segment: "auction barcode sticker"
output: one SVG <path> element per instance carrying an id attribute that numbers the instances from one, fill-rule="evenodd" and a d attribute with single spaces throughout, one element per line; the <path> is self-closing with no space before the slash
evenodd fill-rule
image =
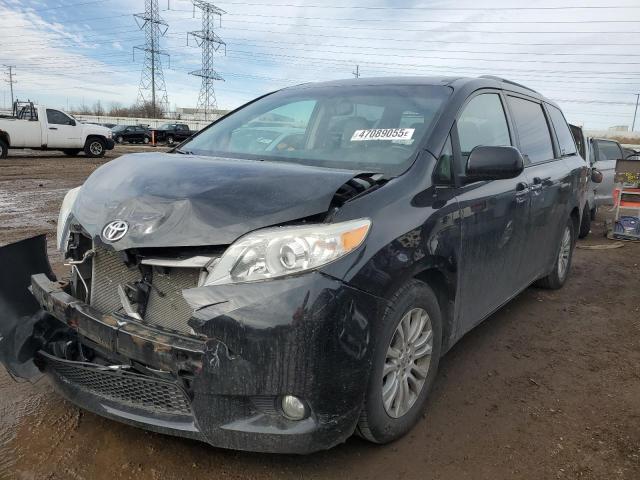
<path id="1" fill-rule="evenodd" d="M 408 140 L 412 138 L 415 130 L 414 128 L 394 128 L 390 129 L 376 129 L 356 130 L 350 140 L 353 141 L 386 140 L 384 141 L 395 140 Z"/>

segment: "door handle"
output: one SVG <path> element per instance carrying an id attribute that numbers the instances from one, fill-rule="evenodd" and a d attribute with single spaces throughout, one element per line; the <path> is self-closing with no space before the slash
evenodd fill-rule
<path id="1" fill-rule="evenodd" d="M 58 128 L 56 127 L 49 127 L 50 130 L 58 130 Z"/>
<path id="2" fill-rule="evenodd" d="M 534 177 L 533 181 L 534 185 L 542 185 L 550 181 L 551 179 L 551 177 L 549 176 L 547 177 L 542 178 L 540 177 Z"/>
<path id="3" fill-rule="evenodd" d="M 515 200 L 517 204 L 524 204 L 527 200 L 528 194 L 530 190 L 530 186 L 525 182 L 519 182 L 516 186 L 516 191 Z"/>

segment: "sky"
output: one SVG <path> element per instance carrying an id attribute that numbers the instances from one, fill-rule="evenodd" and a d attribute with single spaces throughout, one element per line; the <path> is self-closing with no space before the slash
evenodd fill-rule
<path id="1" fill-rule="evenodd" d="M 357 64 L 361 77 L 400 75 L 447 75 L 462 76 L 495 75 L 522 83 L 559 103 L 569 121 L 595 130 L 617 125 L 631 125 L 640 85 L 640 3 L 636 0 L 521 0 L 480 2 L 469 0 L 370 1 L 336 0 L 223 0 L 214 4 L 225 11 L 215 31 L 226 42 L 226 52 L 221 48 L 214 64 L 224 80 L 216 83 L 216 94 L 219 108 L 231 109 L 269 91 L 300 83 L 352 77 Z M 68 109 L 100 100 L 106 107 L 113 102 L 128 106 L 137 100 L 143 55 L 132 48 L 144 44 L 144 36 L 132 14 L 144 12 L 144 0 L 0 0 L 0 65 L 15 65 L 15 93 L 20 99 L 29 98 L 56 108 Z M 170 25 L 160 45 L 171 57 L 162 62 L 170 107 L 196 107 L 201 80 L 188 73 L 200 69 L 201 53 L 192 40 L 187 44 L 187 32 L 201 29 L 201 19 L 190 0 L 159 0 L 160 16 Z M 10 105 L 9 83 L 0 82 L 0 107 Z M 640 116 L 635 129 L 640 130 Z"/>

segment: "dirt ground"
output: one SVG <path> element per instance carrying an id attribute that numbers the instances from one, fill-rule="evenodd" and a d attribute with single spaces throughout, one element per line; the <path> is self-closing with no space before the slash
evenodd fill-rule
<path id="1" fill-rule="evenodd" d="M 252 454 L 215 449 L 201 443 L 149 433 L 84 412 L 58 397 L 44 379 L 36 384 L 14 382 L 0 366 L 0 479 L 264 479 L 268 478 L 433 479 L 640 479 L 640 244 L 624 243 L 620 249 L 594 250 L 583 247 L 613 243 L 603 238 L 603 216 L 595 222 L 591 236 L 577 245 L 571 277 L 563 290 L 553 292 L 530 288 L 462 339 L 442 360 L 439 375 L 422 421 L 403 439 L 388 446 L 375 446 L 355 438 L 327 452 L 304 457 Z M 50 233 L 49 248 L 54 253 L 56 215 L 65 191 L 80 184 L 102 161 L 25 152 L 0 162 L 0 245 L 42 232 Z M 144 147 L 118 148 L 106 160 L 126 151 L 140 151 Z"/>

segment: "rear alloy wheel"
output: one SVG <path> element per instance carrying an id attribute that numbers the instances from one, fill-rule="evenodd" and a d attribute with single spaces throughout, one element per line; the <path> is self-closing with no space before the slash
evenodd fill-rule
<path id="1" fill-rule="evenodd" d="M 143 142 L 145 144 L 151 143 L 150 142 L 150 138 L 145 136 Z"/>
<path id="2" fill-rule="evenodd" d="M 591 228 L 591 218 L 592 212 L 586 205 L 583 211 L 582 219 L 580 224 L 580 228 L 578 236 L 579 239 L 584 239 L 589 235 Z"/>
<path id="3" fill-rule="evenodd" d="M 4 159 L 7 158 L 8 152 L 8 147 L 7 143 L 3 140 L 0 140 L 0 159 Z"/>
<path id="4" fill-rule="evenodd" d="M 104 141 L 101 139 L 96 138 L 88 140 L 88 141 L 85 147 L 85 154 L 89 157 L 95 158 L 104 156 L 106 148 Z"/>
<path id="5" fill-rule="evenodd" d="M 124 141 L 124 137 L 122 136 L 117 136 L 115 140 L 117 142 L 115 143 L 122 144 Z"/>
<path id="6" fill-rule="evenodd" d="M 167 144 L 169 145 L 173 145 L 175 141 L 175 138 L 173 136 L 169 135 L 167 138 Z"/>
<path id="7" fill-rule="evenodd" d="M 367 391 L 356 432 L 362 437 L 374 443 L 388 443 L 406 434 L 417 422 L 421 415 L 437 371 L 441 350 L 442 323 L 439 305 L 434 292 L 424 283 L 413 279 L 400 289 L 392 298 L 382 320 L 383 328 L 373 352 L 372 368 Z"/>
<path id="8" fill-rule="evenodd" d="M 570 218 L 564 228 L 561 237 L 557 255 L 553 270 L 546 276 L 536 282 L 536 286 L 549 289 L 558 289 L 562 287 L 568 277 L 571 265 L 573 252 L 575 245 L 574 234 L 574 224 L 572 219 Z"/>

